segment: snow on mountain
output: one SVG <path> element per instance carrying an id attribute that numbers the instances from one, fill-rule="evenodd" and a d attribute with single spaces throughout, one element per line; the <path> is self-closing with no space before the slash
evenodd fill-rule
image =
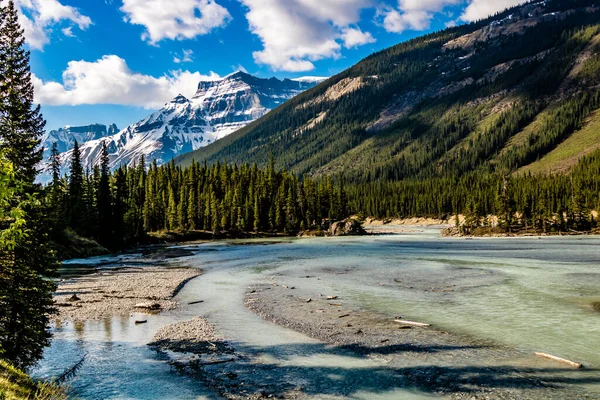
<path id="1" fill-rule="evenodd" d="M 55 130 L 50 131 L 45 134 L 42 139 L 42 145 L 44 148 L 44 159 L 50 154 L 53 142 L 57 142 L 57 148 L 60 153 L 67 151 L 73 148 L 75 140 L 81 143 L 106 137 L 114 134 L 118 132 L 118 128 L 115 124 L 111 124 L 107 129 L 107 125 L 97 124 L 91 124 L 93 125 L 79 126 L 68 126 Z"/>
<path id="2" fill-rule="evenodd" d="M 322 80 L 317 79 L 310 82 L 302 82 L 286 79 L 282 81 L 275 78 L 265 79 L 258 78 L 243 72 L 238 71 L 219 81 L 200 82 L 197 93 L 191 100 L 205 110 L 209 122 L 215 133 L 215 138 L 219 139 L 237 130 L 251 122 L 261 117 L 271 110 L 305 90 L 314 86 Z"/>
<path id="3" fill-rule="evenodd" d="M 322 82 L 328 79 L 328 77 L 304 76 L 306 77 L 293 78 L 292 81 L 307 83 L 313 83 L 317 84 Z"/>
<path id="4" fill-rule="evenodd" d="M 57 142 L 64 173 L 68 170 L 73 144 L 76 139 L 79 143 L 84 167 L 89 168 L 98 163 L 103 141 L 107 144 L 112 169 L 124 164 L 131 165 L 139 161 L 141 155 L 145 156 L 147 163 L 155 160 L 160 164 L 167 162 L 178 155 L 198 149 L 243 127 L 305 90 L 314 86 L 326 78 L 301 78 L 297 80 L 261 79 L 240 71 L 216 81 L 203 81 L 199 83 L 196 94 L 190 99 L 180 95 L 160 109 L 142 120 L 117 132 L 116 126 L 111 125 L 107 130 L 106 126 L 97 124 L 84 127 L 67 127 L 48 133 L 44 138 L 42 144 L 45 148 L 43 170 L 47 170 L 48 165 L 47 160 L 53 142 Z M 47 182 L 50 176 L 47 171 L 40 175 L 40 181 Z"/>

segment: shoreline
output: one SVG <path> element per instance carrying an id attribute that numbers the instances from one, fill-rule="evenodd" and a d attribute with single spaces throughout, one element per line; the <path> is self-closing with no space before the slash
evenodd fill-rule
<path id="1" fill-rule="evenodd" d="M 76 321 L 105 319 L 117 315 L 129 315 L 135 312 L 157 313 L 162 311 L 175 309 L 181 305 L 173 299 L 186 283 L 203 273 L 200 269 L 181 267 L 139 267 L 97 272 L 93 274 L 65 280 L 59 283 L 57 290 L 53 296 L 58 313 L 52 316 L 52 320 L 65 320 Z M 145 307 L 135 307 L 141 304 Z"/>
<path id="2" fill-rule="evenodd" d="M 399 387 L 412 387 L 428 393 L 446 396 L 452 399 L 533 399 L 594 398 L 580 393 L 572 393 L 570 388 L 552 382 L 553 374 L 565 373 L 563 366 L 539 359 L 533 354 L 443 330 L 424 321 L 406 321 L 409 317 L 385 315 L 356 307 L 340 295 L 330 299 L 307 289 L 292 287 L 279 282 L 252 286 L 246 294 L 245 305 L 249 310 L 269 322 L 301 333 L 339 349 L 378 361 L 397 375 Z M 504 382 L 495 386 L 496 381 Z"/>

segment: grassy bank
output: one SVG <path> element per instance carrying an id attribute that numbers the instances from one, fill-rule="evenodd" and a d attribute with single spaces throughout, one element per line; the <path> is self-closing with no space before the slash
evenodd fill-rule
<path id="1" fill-rule="evenodd" d="M 47 400 L 60 400 L 68 398 L 66 391 L 61 387 L 57 385 L 48 383 L 34 381 L 28 375 L 12 366 L 3 360 L 0 360 L 0 400 L 26 399 Z"/>

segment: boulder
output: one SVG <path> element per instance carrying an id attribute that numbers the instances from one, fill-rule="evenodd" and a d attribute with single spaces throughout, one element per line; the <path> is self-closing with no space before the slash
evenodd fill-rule
<path id="1" fill-rule="evenodd" d="M 347 220 L 332 222 L 328 230 L 328 236 L 351 236 L 366 235 L 367 233 L 362 226 L 357 220 L 353 219 L 345 219 Z"/>
<path id="2" fill-rule="evenodd" d="M 152 310 L 159 310 L 161 309 L 161 305 L 158 303 L 153 303 L 149 302 L 147 303 L 139 303 L 135 305 L 135 308 L 145 309 Z"/>

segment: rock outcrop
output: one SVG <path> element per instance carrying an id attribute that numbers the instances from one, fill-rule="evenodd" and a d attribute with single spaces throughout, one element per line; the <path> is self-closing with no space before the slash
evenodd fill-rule
<path id="1" fill-rule="evenodd" d="M 345 219 L 347 220 L 332 222 L 327 232 L 327 236 L 353 236 L 366 235 L 367 233 L 362 226 L 358 220 L 352 219 Z"/>

